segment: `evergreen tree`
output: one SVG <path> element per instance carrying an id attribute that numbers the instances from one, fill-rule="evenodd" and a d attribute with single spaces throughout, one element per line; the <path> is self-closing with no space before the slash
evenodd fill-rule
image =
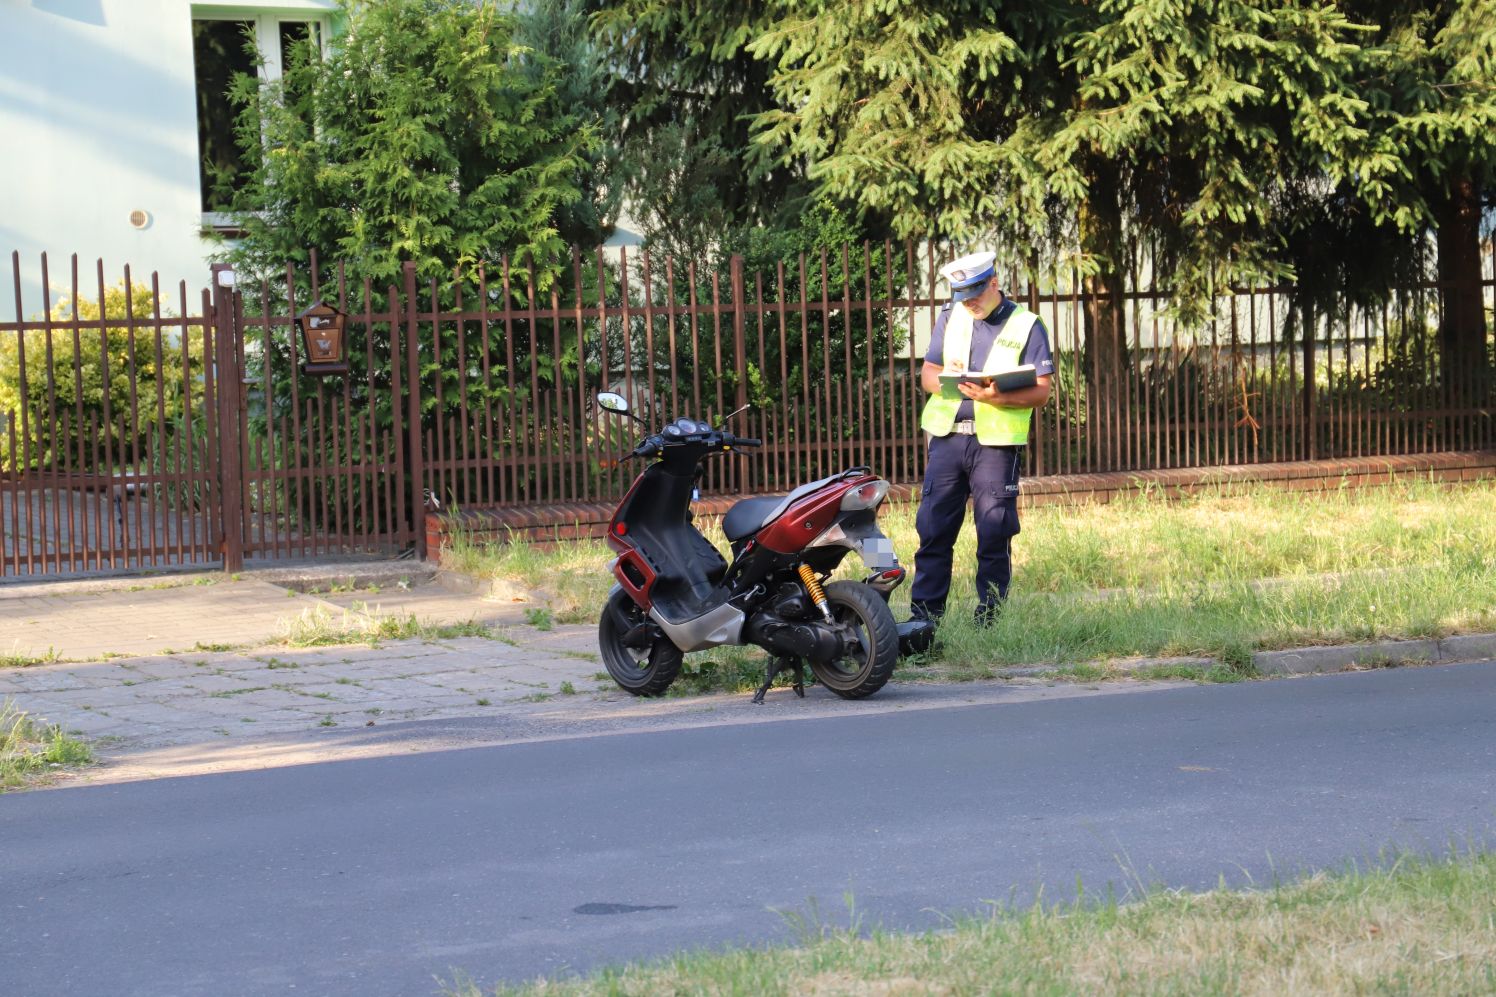
<path id="1" fill-rule="evenodd" d="M 246 278 L 245 285 L 267 277 L 277 298 L 288 263 L 294 266 L 298 308 L 309 302 L 309 251 L 318 251 L 323 288 L 330 287 L 334 264 L 344 264 L 353 308 L 361 305 L 361 282 L 370 280 L 377 310 L 386 288 L 403 284 L 403 264 L 416 264 L 419 291 L 411 306 L 428 307 L 427 281 L 435 282 L 437 307 L 476 306 L 478 269 L 486 270 L 489 308 L 499 308 L 500 258 L 510 259 L 514 301 L 523 301 L 531 291 L 570 290 L 570 239 L 594 241 L 607 216 L 609 191 L 598 137 L 597 102 L 584 101 L 563 59 L 577 57 L 583 74 L 597 71 L 566 46 L 539 13 L 527 20 L 495 0 L 344 0 L 342 29 L 323 53 L 311 44 L 296 45 L 282 78 L 269 84 L 249 75 L 237 79 L 238 139 L 254 171 L 235 203 L 246 235 L 224 252 Z M 472 334 L 458 323 L 440 322 L 402 345 L 425 387 L 418 424 L 401 420 L 407 433 L 453 434 L 462 403 L 534 405 L 536 392 L 577 374 L 577 330 L 555 338 L 515 322 L 513 351 L 498 351 L 494 326 Z M 326 385 L 300 371 L 298 346 L 290 336 L 274 335 L 249 345 L 247 362 L 269 385 L 250 394 L 251 434 L 278 447 L 277 430 L 302 433 L 290 443 L 302 453 L 339 444 L 322 439 L 298 405 L 323 396 Z M 376 323 L 350 322 L 347 347 L 349 405 L 379 433 L 396 424 L 391 365 L 406 362 L 382 343 L 403 341 Z M 501 455 L 527 427 L 506 424 L 473 445 Z M 515 370 L 535 372 L 510 390 L 504 368 L 512 362 Z M 261 297 L 251 289 L 245 305 L 257 310 Z M 308 504 L 296 514 L 314 518 L 320 511 Z"/>
<path id="2" fill-rule="evenodd" d="M 1060 58 L 1056 40 L 1066 34 L 1076 15 L 1067 5 L 1048 3 L 1019 8 L 971 0 L 850 4 L 833 0 L 813 0 L 803 3 L 773 2 L 770 26 L 753 40 L 749 51 L 775 66 L 771 79 L 778 105 L 757 115 L 755 138 L 763 155 L 775 153 L 804 160 L 808 174 L 828 194 L 846 197 L 886 215 L 900 237 L 960 239 L 994 235 L 1027 248 L 1053 230 L 1048 201 L 1041 189 L 1019 193 L 1014 187 L 1021 178 L 1002 148 L 1022 124 L 1042 112 L 1060 90 L 1052 76 Z M 1016 215 L 1011 209 L 1020 202 L 1032 210 Z"/>
<path id="3" fill-rule="evenodd" d="M 251 275 L 276 274 L 289 262 L 302 263 L 314 247 L 325 261 L 343 260 L 351 278 L 370 277 L 377 289 L 398 281 L 402 262 L 415 261 L 423 278 L 449 275 L 455 265 L 469 269 L 509 252 L 518 264 L 536 262 L 544 278 L 568 250 L 558 226 L 562 213 L 591 194 L 582 188 L 596 140 L 596 125 L 558 97 L 564 67 L 517 41 L 517 18 L 494 3 L 455 0 L 345 0 L 346 29 L 323 57 L 309 44 L 299 45 L 282 79 L 268 84 L 248 75 L 236 81 L 233 94 L 242 107 L 237 127 L 240 146 L 255 169 L 236 202 L 246 234 L 226 255 Z"/>
<path id="4" fill-rule="evenodd" d="M 1461 368 L 1485 363 L 1486 335 L 1479 285 L 1478 225 L 1496 170 L 1496 0 L 1437 0 L 1411 5 L 1382 0 L 1312 3 L 1299 0 L 1059 0 L 1017 7 L 973 0 L 892 0 L 877 4 L 815 0 L 773 5 L 749 51 L 773 64 L 778 107 L 757 115 L 757 140 L 783 155 L 801 158 L 820 189 L 886 212 L 900 234 L 963 241 L 990 238 L 1017 260 L 1077 248 L 1091 303 L 1086 318 L 1088 377 L 1093 393 L 1126 359 L 1121 292 L 1144 247 L 1186 324 L 1207 318 L 1219 291 L 1239 283 L 1295 281 L 1295 302 L 1305 316 L 1385 299 L 1395 278 L 1416 275 L 1430 226 L 1437 233 L 1446 363 Z"/>
<path id="5" fill-rule="evenodd" d="M 623 178 L 620 172 L 622 115 L 606 101 L 611 75 L 605 62 L 606 54 L 589 35 L 585 0 L 554 0 L 520 10 L 517 40 L 538 57 L 526 61 L 537 89 L 545 88 L 549 77 L 555 80 L 554 105 L 569 118 L 590 124 L 594 140 L 579 150 L 583 163 L 578 179 L 580 196 L 574 201 L 557 205 L 557 229 L 565 244 L 590 249 L 610 235 L 623 199 Z"/>
<path id="6" fill-rule="evenodd" d="M 654 246 L 678 257 L 704 259 L 733 229 L 762 224 L 791 228 L 809 205 L 809 186 L 795 160 L 758 154 L 751 140 L 752 117 L 775 106 L 770 81 L 772 67 L 751 55 L 746 47 L 770 25 L 774 6 L 703 0 L 687 5 L 667 0 L 583 0 L 594 36 L 613 70 L 607 99 L 620 117 L 621 161 L 629 206 Z"/>
<path id="7" fill-rule="evenodd" d="M 760 116 L 760 139 L 810 159 L 809 173 L 828 189 L 886 209 L 901 234 L 966 240 L 994 236 L 1019 259 L 1059 246 L 1078 246 L 1091 285 L 1111 306 L 1089 316 L 1093 359 L 1104 367 L 1121 359 L 1121 283 L 1141 242 L 1153 247 L 1182 316 L 1198 320 L 1208 309 L 1216 287 L 1287 275 L 1278 213 L 1298 178 L 1359 137 L 1352 73 L 1360 30 L 1332 7 L 1230 0 L 1101 0 L 1095 3 L 1048 3 L 1027 8 L 957 0 L 858 5 L 821 0 L 758 38 L 751 51 L 777 62 L 774 80 L 782 108 Z"/>
<path id="8" fill-rule="evenodd" d="M 1377 220 L 1397 228 L 1405 254 L 1421 253 L 1424 233 L 1434 229 L 1442 313 L 1440 335 L 1445 382 L 1461 391 L 1474 390 L 1473 401 L 1490 395 L 1488 330 L 1481 286 L 1480 225 L 1496 191 L 1496 0 L 1426 0 L 1420 4 L 1383 0 L 1350 0 L 1348 6 L 1360 17 L 1378 26 L 1376 43 L 1365 52 L 1363 72 L 1371 138 L 1354 171 L 1355 189 Z"/>

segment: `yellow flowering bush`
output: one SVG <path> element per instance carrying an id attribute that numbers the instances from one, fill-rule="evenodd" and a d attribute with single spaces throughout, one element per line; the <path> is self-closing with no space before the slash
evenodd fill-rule
<path id="1" fill-rule="evenodd" d="M 132 463 L 137 450 L 143 463 L 162 439 L 161 423 L 170 426 L 181 417 L 188 393 L 200 410 L 203 370 L 203 342 L 200 328 L 191 329 L 184 358 L 182 328 L 153 328 L 155 301 L 149 287 L 133 286 L 128 301 L 123 283 L 105 292 L 103 304 L 79 297 L 76 313 L 84 328 L 38 328 L 0 333 L 0 468 L 102 470 L 106 458 L 117 468 Z M 51 319 L 60 325 L 74 320 L 73 303 L 65 298 L 54 306 Z M 131 405 L 133 376 L 135 405 Z"/>

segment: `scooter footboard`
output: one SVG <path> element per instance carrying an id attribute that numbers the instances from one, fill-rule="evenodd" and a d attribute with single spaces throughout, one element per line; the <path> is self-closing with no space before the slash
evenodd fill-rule
<path id="1" fill-rule="evenodd" d="M 746 614 L 731 603 L 724 603 L 700 615 L 674 621 L 668 617 L 659 603 L 649 610 L 649 616 L 665 633 L 672 643 L 683 652 L 691 652 L 725 644 L 740 644 Z"/>

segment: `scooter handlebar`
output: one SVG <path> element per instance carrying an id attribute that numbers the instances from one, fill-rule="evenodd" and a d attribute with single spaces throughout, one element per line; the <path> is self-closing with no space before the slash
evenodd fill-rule
<path id="1" fill-rule="evenodd" d="M 633 448 L 629 455 L 636 457 L 647 457 L 659 453 L 663 448 L 665 441 L 660 435 L 651 435 L 643 440 Z"/>
<path id="2" fill-rule="evenodd" d="M 661 454 L 669 441 L 661 434 L 652 434 L 639 442 L 626 456 L 636 458 L 647 458 Z M 739 447 L 748 448 L 762 447 L 763 443 L 762 439 L 741 437 L 736 437 L 728 433 L 720 433 L 719 442 L 725 448 Z"/>

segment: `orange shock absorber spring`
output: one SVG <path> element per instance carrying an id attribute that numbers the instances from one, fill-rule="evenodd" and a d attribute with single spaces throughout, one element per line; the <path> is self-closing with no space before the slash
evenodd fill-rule
<path id="1" fill-rule="evenodd" d="M 814 570 L 804 564 L 800 564 L 797 569 L 801 581 L 817 607 L 828 622 L 832 622 L 833 620 L 824 590 Z"/>

